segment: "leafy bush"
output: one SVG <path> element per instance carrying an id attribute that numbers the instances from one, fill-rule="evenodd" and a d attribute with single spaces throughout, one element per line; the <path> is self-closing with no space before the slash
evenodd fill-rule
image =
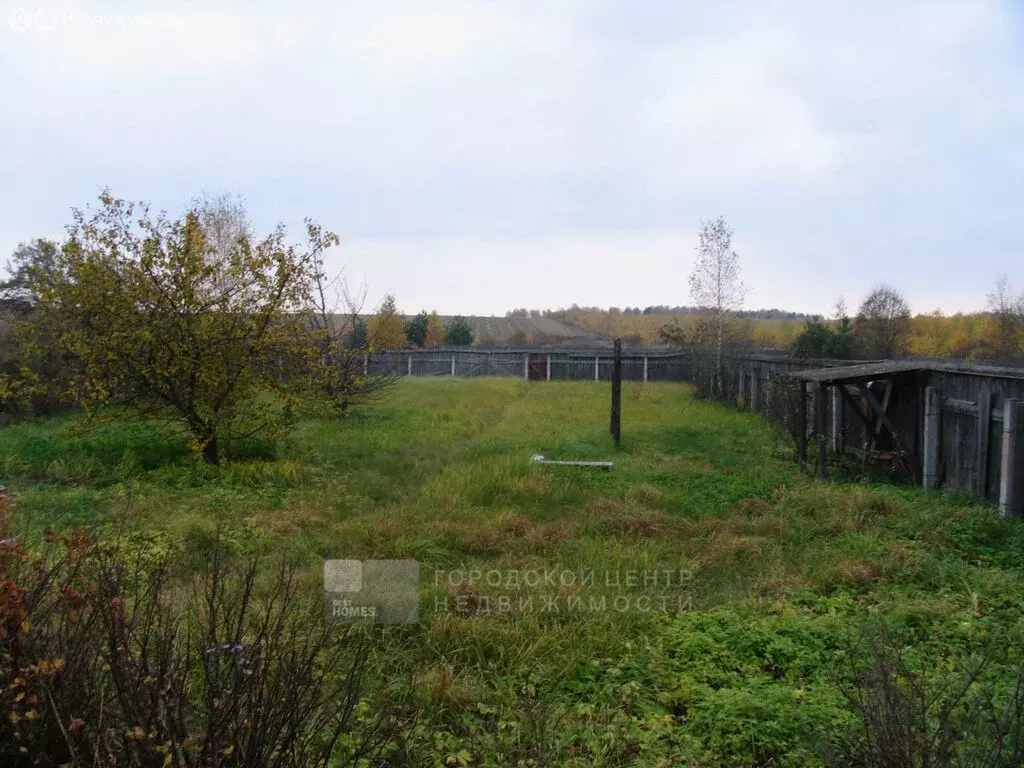
<path id="1" fill-rule="evenodd" d="M 85 533 L 50 534 L 43 554 L 29 552 L 13 534 L 13 510 L 9 497 L 0 497 L 0 763 L 7 765 L 146 766 L 301 766 L 354 765 L 383 753 L 393 744 L 394 719 L 370 716 L 360 694 L 369 647 L 358 635 L 324 625 L 321 606 L 301 599 L 294 572 L 282 563 L 264 590 L 254 559 L 245 564 L 231 562 L 217 549 L 198 583 L 177 583 L 166 559 L 158 560 L 90 539 Z"/>
<path id="2" fill-rule="evenodd" d="M 955 766 L 1006 768 L 1024 763 L 1024 677 L 1019 670 L 992 670 L 993 656 L 981 654 L 960 663 L 949 657 L 937 666 L 924 661 L 914 662 L 910 649 L 901 645 L 884 626 L 863 643 L 869 662 L 854 671 L 853 682 L 842 689 L 860 723 L 844 760 L 845 764 L 883 768 L 944 768 Z"/>
<path id="3" fill-rule="evenodd" d="M 710 613 L 683 613 L 670 624 L 664 642 L 669 676 L 676 684 L 663 698 L 687 723 L 687 736 L 693 752 L 709 765 L 819 764 L 818 753 L 828 748 L 832 734 L 842 733 L 853 720 L 831 676 L 831 663 L 842 643 L 831 624 L 794 614 L 770 617 L 749 616 L 726 610 Z"/>

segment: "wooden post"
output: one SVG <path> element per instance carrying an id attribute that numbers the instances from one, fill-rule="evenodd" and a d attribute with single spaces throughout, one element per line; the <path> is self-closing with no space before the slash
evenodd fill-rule
<path id="1" fill-rule="evenodd" d="M 941 399 L 938 391 L 935 387 L 927 386 L 925 390 L 925 410 L 923 442 L 924 446 L 923 467 L 923 485 L 927 488 L 935 488 L 938 483 L 940 459 L 940 451 Z"/>
<path id="2" fill-rule="evenodd" d="M 843 402 L 839 393 L 839 388 L 843 384 L 834 384 L 831 388 L 831 401 L 830 405 L 831 411 L 830 428 L 831 448 L 834 453 L 839 454 L 842 450 L 842 410 Z"/>
<path id="3" fill-rule="evenodd" d="M 738 388 L 737 401 L 740 402 L 744 401 L 746 378 L 746 373 L 745 368 L 742 364 L 739 366 L 738 381 Z"/>
<path id="4" fill-rule="evenodd" d="M 622 348 L 621 339 L 616 339 L 614 345 L 614 353 L 612 375 L 612 395 L 610 432 L 617 448 L 620 444 L 621 430 L 621 389 L 622 367 Z"/>
<path id="5" fill-rule="evenodd" d="M 754 368 L 751 374 L 750 387 L 750 409 L 757 412 L 759 403 L 758 404 L 759 374 L 759 368 Z"/>
<path id="6" fill-rule="evenodd" d="M 648 381 L 649 371 L 649 360 L 646 355 L 643 359 L 643 380 L 645 383 Z"/>
<path id="7" fill-rule="evenodd" d="M 550 353 L 546 355 L 546 380 L 549 381 L 551 380 L 551 357 Z"/>
<path id="8" fill-rule="evenodd" d="M 823 481 L 827 479 L 827 433 L 827 416 L 825 386 L 819 382 L 815 389 L 815 408 L 818 449 L 817 465 L 818 469 L 818 479 Z"/>
<path id="9" fill-rule="evenodd" d="M 600 360 L 599 356 L 595 356 L 594 377 L 594 381 L 599 381 L 599 364 Z"/>
<path id="10" fill-rule="evenodd" d="M 978 406 L 977 453 L 977 463 L 978 473 L 976 490 L 977 494 L 983 498 L 986 496 L 988 487 L 989 451 L 991 424 L 991 392 L 986 389 L 979 393 Z"/>
<path id="11" fill-rule="evenodd" d="M 806 467 L 807 447 L 807 381 L 801 380 L 799 384 L 799 405 L 797 417 L 798 421 L 797 425 L 798 435 L 797 455 L 800 471 L 804 471 Z"/>
<path id="12" fill-rule="evenodd" d="M 451 376 L 455 377 L 456 373 L 456 356 L 453 352 L 451 359 Z"/>
<path id="13" fill-rule="evenodd" d="M 1002 467 L 1000 497 L 1000 510 L 1003 515 L 1019 516 L 1024 513 L 1024 467 L 1020 466 L 1024 463 L 1024 402 L 1008 398 L 1004 400 Z"/>

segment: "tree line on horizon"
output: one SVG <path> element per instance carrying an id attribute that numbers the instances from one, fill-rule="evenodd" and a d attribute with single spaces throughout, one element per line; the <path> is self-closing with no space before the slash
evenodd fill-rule
<path id="1" fill-rule="evenodd" d="M 508 311 L 504 317 L 526 319 L 543 318 L 560 319 L 571 313 L 584 313 L 607 314 L 613 316 L 657 316 L 664 315 L 682 316 L 701 315 L 705 310 L 699 306 L 684 306 L 650 305 L 643 308 L 627 306 L 623 308 L 614 306 L 606 308 L 596 307 L 582 307 L 575 303 L 568 308 L 539 310 L 522 308 Z M 735 313 L 737 317 L 742 318 L 777 320 L 805 320 L 815 316 L 812 314 L 782 310 L 777 308 L 769 309 L 739 310 Z"/>
<path id="2" fill-rule="evenodd" d="M 882 283 L 874 287 L 851 317 L 844 297 L 840 296 L 830 317 L 774 309 L 746 310 L 742 307 L 745 292 L 740 277 L 738 256 L 730 247 L 733 233 L 722 217 L 700 222 L 695 269 L 690 281 L 692 305 L 672 307 L 662 305 L 634 308 L 571 307 L 553 310 L 516 309 L 506 313 L 509 318 L 552 318 L 583 329 L 621 338 L 635 346 L 663 344 L 679 347 L 737 347 L 788 352 L 801 357 L 843 359 L 914 357 L 944 357 L 1020 364 L 1024 358 L 1024 294 L 1016 293 L 1006 274 L 998 276 L 992 291 L 986 297 L 986 311 L 945 315 L 938 311 L 915 315 L 897 287 Z"/>
<path id="3" fill-rule="evenodd" d="M 1019 361 L 1024 355 L 1024 301 L 1012 293 L 1009 282 L 1002 275 L 988 298 L 988 309 L 982 312 L 945 314 L 938 311 L 922 314 L 898 311 L 893 319 L 896 335 L 891 350 L 894 356 L 946 357 L 964 360 Z M 853 314 L 847 313 L 844 301 L 839 312 L 834 311 L 829 316 L 807 315 L 802 319 L 767 319 L 736 313 L 730 328 L 729 345 L 765 350 L 787 352 L 810 357 L 854 358 L 885 354 L 866 341 L 867 321 L 874 311 L 873 301 Z M 571 308 L 549 312 L 546 316 L 589 330 L 624 339 L 633 346 L 669 344 L 679 346 L 699 346 L 704 342 L 699 313 L 676 314 L 672 312 L 632 315 L 596 308 Z M 876 290 L 900 292 L 892 287 L 876 286 Z M 857 330 L 858 315 L 862 319 Z"/>

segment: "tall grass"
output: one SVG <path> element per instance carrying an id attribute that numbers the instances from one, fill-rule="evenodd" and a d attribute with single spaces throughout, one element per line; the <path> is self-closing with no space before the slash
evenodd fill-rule
<path id="1" fill-rule="evenodd" d="M 152 424 L 71 436 L 69 419 L 0 429 L 0 484 L 21 490 L 19 534 L 32 538 L 48 526 L 84 525 L 157 540 L 184 572 L 203 567 L 218 529 L 238 552 L 283 553 L 300 568 L 309 591 L 319 591 L 318 569 L 325 558 L 411 558 L 421 561 L 423 620 L 418 630 L 381 630 L 370 664 L 371 686 L 385 699 L 419 713 L 409 746 L 439 765 L 511 764 L 508 757 L 556 765 L 825 764 L 851 732 L 854 713 L 841 694 L 858 627 L 880 615 L 904 634 L 907 645 L 933 666 L 959 664 L 984 644 L 1010 654 L 1024 605 L 1024 533 L 977 501 L 910 488 L 858 483 L 818 483 L 796 472 L 790 447 L 759 417 L 694 399 L 685 385 L 628 385 L 623 396 L 623 446 L 615 451 L 607 433 L 608 384 L 487 379 L 407 379 L 385 401 L 340 421 L 309 419 L 277 446 L 256 446 L 222 468 L 206 467 Z M 592 585 L 451 585 L 442 576 L 449 571 L 520 571 L 549 568 L 596 574 Z M 566 611 L 568 600 L 611 602 L 626 590 L 634 598 L 668 596 L 674 608 L 666 611 Z M 625 572 L 690 572 L 686 584 L 622 586 Z M 531 464 L 537 453 L 553 458 L 613 460 L 611 473 Z M 511 590 L 513 610 L 481 611 Z M 545 600 L 558 600 L 562 611 L 540 611 Z"/>

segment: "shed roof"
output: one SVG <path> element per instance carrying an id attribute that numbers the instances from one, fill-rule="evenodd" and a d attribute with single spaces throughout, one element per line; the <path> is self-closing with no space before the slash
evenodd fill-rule
<path id="1" fill-rule="evenodd" d="M 792 371 L 789 375 L 804 381 L 823 383 L 880 378 L 913 372 L 930 372 L 934 371 L 976 376 L 1010 379 L 1024 379 L 1024 369 L 1003 367 L 968 365 L 951 361 L 909 360 L 893 361 L 877 361 L 860 364 Z"/>

